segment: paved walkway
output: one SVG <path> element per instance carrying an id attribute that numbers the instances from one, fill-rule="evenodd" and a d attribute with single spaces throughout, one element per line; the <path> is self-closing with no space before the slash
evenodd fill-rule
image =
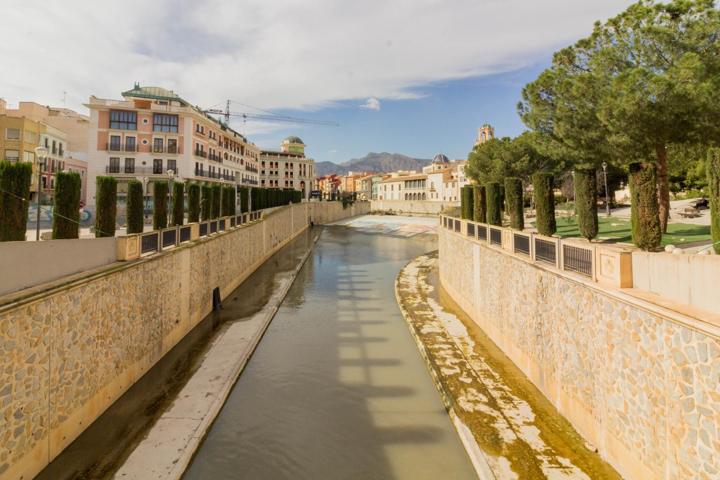
<path id="1" fill-rule="evenodd" d="M 437 254 L 419 256 L 402 270 L 396 282 L 396 292 L 401 309 L 437 383 L 449 410 L 482 478 L 495 479 L 615 479 L 621 477 L 605 463 L 529 381 L 459 309 L 452 309 L 448 299 L 434 286 L 437 270 Z"/>

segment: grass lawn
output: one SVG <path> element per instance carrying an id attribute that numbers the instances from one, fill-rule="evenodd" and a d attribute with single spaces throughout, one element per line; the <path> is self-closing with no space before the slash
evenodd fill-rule
<path id="1" fill-rule="evenodd" d="M 711 240 L 710 231 L 710 227 L 706 226 L 689 224 L 668 224 L 668 234 L 663 235 L 662 242 L 663 246 L 670 244 L 678 246 L 684 244 L 702 241 L 707 241 Z M 631 243 L 631 228 L 629 220 L 610 217 L 599 217 L 599 231 L 598 240 L 608 239 L 617 242 Z M 562 218 L 557 218 L 557 235 L 563 238 L 570 237 L 579 237 L 580 235 L 575 217 L 564 217 Z"/>

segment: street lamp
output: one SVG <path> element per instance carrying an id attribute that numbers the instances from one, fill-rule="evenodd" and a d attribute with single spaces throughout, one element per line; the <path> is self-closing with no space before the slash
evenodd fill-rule
<path id="1" fill-rule="evenodd" d="M 173 209 L 174 208 L 172 203 L 173 201 L 173 194 L 174 178 L 175 174 L 174 170 L 168 168 L 167 173 L 167 174 L 169 178 L 169 192 L 170 204 L 170 208 L 168 213 L 170 214 L 170 219 L 173 219 L 172 213 Z"/>
<path id="2" fill-rule="evenodd" d="M 609 217 L 611 216 L 610 211 L 609 195 L 607 177 L 607 162 L 603 161 L 602 165 L 604 177 L 605 196 L 606 210 L 606 216 Z"/>
<path id="3" fill-rule="evenodd" d="M 42 146 L 40 146 L 35 148 L 35 155 L 37 166 L 37 173 L 38 177 L 37 186 L 37 204 L 36 227 L 36 241 L 40 241 L 40 212 L 41 204 L 40 206 L 41 186 L 41 170 L 45 164 L 46 159 L 48 154 L 48 149 Z"/>

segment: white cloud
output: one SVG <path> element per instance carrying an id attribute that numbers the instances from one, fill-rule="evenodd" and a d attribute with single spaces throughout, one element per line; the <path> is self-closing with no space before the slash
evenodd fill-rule
<path id="1" fill-rule="evenodd" d="M 539 57 L 588 33 L 594 20 L 608 17 L 622 10 L 631 0 L 580 1 L 570 0 L 369 0 L 361 2 L 339 2 L 335 0 L 246 0 L 238 3 L 225 0 L 104 0 L 88 1 L 4 0 L 3 5 L 3 38 L 0 49 L 3 66 L 0 76 L 0 95 L 14 103 L 25 99 L 56 105 L 67 90 L 68 107 L 78 108 L 91 95 L 117 99 L 121 91 L 131 88 L 134 81 L 170 88 L 197 105 L 210 106 L 229 98 L 265 108 L 317 109 L 346 100 L 379 99 L 418 99 L 417 88 L 430 83 L 511 70 L 536 62 Z"/>
<path id="2" fill-rule="evenodd" d="M 379 100 L 377 98 L 371 97 L 369 98 L 368 98 L 366 102 L 360 106 L 361 108 L 373 110 L 377 111 L 381 109 L 381 105 Z"/>

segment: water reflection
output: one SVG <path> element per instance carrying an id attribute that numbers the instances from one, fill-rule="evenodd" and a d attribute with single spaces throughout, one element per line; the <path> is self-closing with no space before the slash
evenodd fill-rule
<path id="1" fill-rule="evenodd" d="M 345 227 L 326 228 L 314 252 L 300 274 L 186 474 L 187 479 L 264 479 L 475 478 L 472 468 L 395 302 L 394 281 L 398 270 L 413 257 L 435 248 L 435 237 L 427 235 L 406 239 L 380 235 L 358 234 Z"/>

